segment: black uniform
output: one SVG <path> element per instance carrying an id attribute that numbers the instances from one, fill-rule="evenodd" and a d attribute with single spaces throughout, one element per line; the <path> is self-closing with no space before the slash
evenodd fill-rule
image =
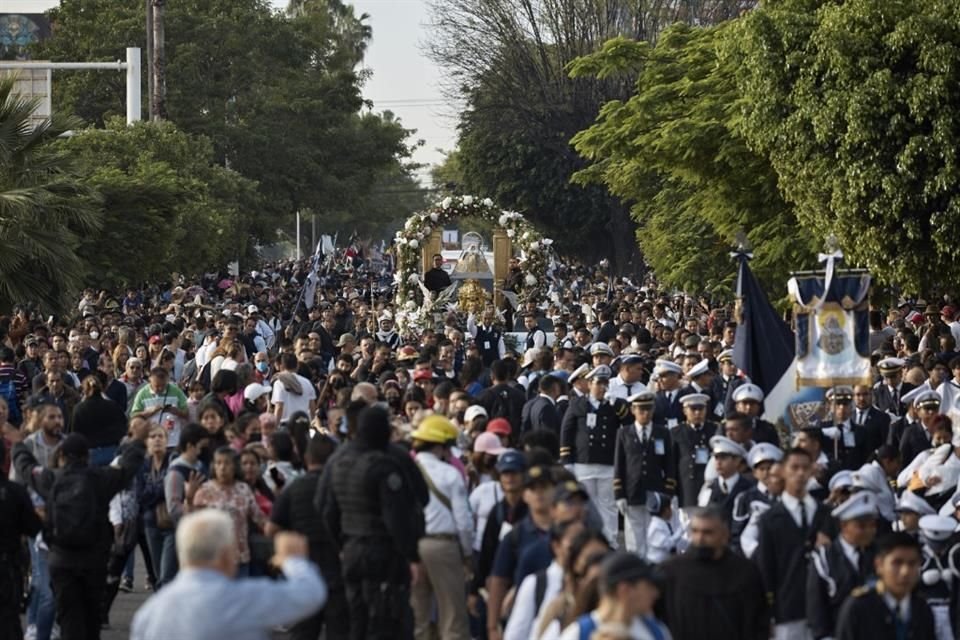
<path id="1" fill-rule="evenodd" d="M 541 429 L 549 430 L 559 436 L 561 423 L 561 416 L 555 402 L 545 396 L 539 395 L 525 402 L 522 410 L 521 425 L 521 433 Z"/>
<path id="2" fill-rule="evenodd" d="M 30 497 L 23 486 L 0 477 L 0 638 L 14 638 L 18 640 L 24 636 L 20 623 L 20 604 L 22 599 L 23 575 L 23 568 L 21 549 L 21 536 L 34 536 L 40 531 L 42 524 L 33 507 Z M 0 443 L 0 456 L 3 456 L 3 447 Z"/>
<path id="3" fill-rule="evenodd" d="M 933 611 L 940 607 L 950 609 L 957 575 L 950 568 L 951 547 L 947 544 L 937 548 L 931 547 L 929 543 L 924 543 L 922 549 L 922 563 L 920 569 L 921 580 L 918 584 L 914 593 L 922 598 Z"/>
<path id="4" fill-rule="evenodd" d="M 905 467 L 920 453 L 932 447 L 932 441 L 927 430 L 921 422 L 916 422 L 907 427 L 903 432 L 900 442 L 901 463 Z"/>
<path id="5" fill-rule="evenodd" d="M 899 450 L 905 433 L 912 425 L 919 425 L 920 421 L 912 419 L 908 416 L 904 416 L 899 418 L 891 420 L 885 441 L 885 443 L 893 445 Z"/>
<path id="6" fill-rule="evenodd" d="M 866 409 L 860 409 L 854 408 L 852 419 L 854 423 L 862 425 L 867 435 L 868 440 L 867 442 L 868 450 L 872 452 L 889 441 L 891 419 L 889 414 L 879 410 L 875 407 L 871 406 Z"/>
<path id="7" fill-rule="evenodd" d="M 417 544 L 424 531 L 423 510 L 406 471 L 388 451 L 364 448 L 355 442 L 342 447 L 328 462 L 317 494 L 317 504 L 328 530 L 340 546 L 344 583 L 349 611 L 351 639 L 409 637 L 413 615 L 409 607 L 409 563 L 418 561 Z"/>
<path id="8" fill-rule="evenodd" d="M 672 392 L 659 391 L 656 393 L 654 413 L 654 423 L 662 425 L 669 425 L 669 420 L 676 420 L 678 423 L 683 421 L 684 417 L 681 403 L 679 402 L 680 390 L 675 390 Z M 673 396 L 672 401 L 670 397 L 671 392 Z"/>
<path id="9" fill-rule="evenodd" d="M 545 347 L 546 345 L 546 334 L 539 326 L 528 332 L 525 338 L 524 344 L 526 350 L 532 349 L 536 347 L 535 338 L 537 334 L 541 334 L 543 338 L 542 342 Z"/>
<path id="10" fill-rule="evenodd" d="M 699 492 L 704 483 L 704 474 L 710 455 L 709 441 L 717 432 L 717 425 L 711 422 L 707 422 L 697 428 L 687 423 L 682 423 L 670 430 L 674 462 L 678 483 L 678 497 L 681 507 L 696 506 Z"/>
<path id="11" fill-rule="evenodd" d="M 627 424 L 620 429 L 616 437 L 614 467 L 614 485 L 615 499 L 626 499 L 629 505 L 645 505 L 649 491 L 673 495 L 676 491 L 676 474 L 669 430 L 662 426 L 656 425 L 649 426 L 650 434 L 646 442 L 642 443 L 635 424 Z"/>
<path id="12" fill-rule="evenodd" d="M 759 418 L 755 417 L 752 419 L 753 439 L 755 443 L 765 442 L 779 447 L 781 446 L 779 433 L 773 424 Z"/>
<path id="13" fill-rule="evenodd" d="M 494 326 L 488 327 L 477 325 L 474 339 L 474 343 L 478 348 L 484 367 L 490 367 L 492 363 L 500 358 L 499 349 L 499 343 L 503 336 L 499 329 Z"/>
<path id="14" fill-rule="evenodd" d="M 317 509 L 314 500 L 320 478 L 320 471 L 312 471 L 293 480 L 277 497 L 271 512 L 271 520 L 282 529 L 300 533 L 307 537 L 309 545 L 309 557 L 319 568 L 328 587 L 328 599 L 324 608 L 311 616 L 297 623 L 291 630 L 291 637 L 295 640 L 317 640 L 326 625 L 328 637 L 349 638 L 349 619 L 338 548 L 323 524 L 322 513 Z"/>
<path id="15" fill-rule="evenodd" d="M 741 386 L 746 383 L 745 379 L 739 376 L 733 376 L 729 379 L 725 379 L 723 375 L 717 375 L 714 379 L 714 384 L 717 391 L 717 397 L 722 400 L 724 407 L 725 415 L 729 415 L 735 411 L 735 403 L 733 399 L 733 393 Z"/>
<path id="16" fill-rule="evenodd" d="M 882 595 L 882 582 L 871 588 L 862 587 L 855 590 L 841 608 L 834 635 L 835 640 L 900 640 L 905 638 L 912 640 L 923 640 L 935 638 L 935 627 L 932 611 L 925 601 L 915 593 L 910 596 L 910 614 L 908 620 L 898 621 Z"/>
<path id="17" fill-rule="evenodd" d="M 434 292 L 442 291 L 451 285 L 451 279 L 448 273 L 441 268 L 432 268 L 424 273 L 423 281 L 425 286 L 429 291 Z"/>
<path id="18" fill-rule="evenodd" d="M 748 525 L 753 512 L 752 507 L 753 503 L 758 502 L 769 505 L 775 501 L 766 490 L 765 486 L 758 483 L 737 495 L 734 500 L 731 528 L 731 546 L 735 551 L 741 549 L 739 541 L 742 534 Z"/>
<path id="19" fill-rule="evenodd" d="M 902 382 L 896 392 L 892 391 L 885 381 L 882 380 L 873 386 L 874 405 L 881 411 L 888 412 L 898 416 L 902 416 L 906 414 L 906 409 L 900 398 L 916 388 L 915 385 L 906 382 Z"/>
<path id="20" fill-rule="evenodd" d="M 830 422 L 821 423 L 822 429 L 834 428 L 841 432 L 836 439 L 824 438 L 824 451 L 830 460 L 837 463 L 837 468 L 841 470 L 856 470 L 865 464 L 872 450 L 870 446 L 872 442 L 872 437 L 865 428 L 848 421 L 841 425 Z"/>
<path id="21" fill-rule="evenodd" d="M 617 399 L 612 402 L 604 400 L 595 409 L 588 396 L 572 399 L 563 420 L 560 439 L 560 464 L 591 464 L 614 465 L 617 431 L 630 415 L 628 405 L 625 401 Z"/>
<path id="22" fill-rule="evenodd" d="M 746 492 L 755 490 L 757 484 L 755 480 L 748 476 L 740 475 L 736 483 L 724 493 L 721 483 L 721 478 L 717 477 L 711 483 L 709 488 L 710 494 L 708 501 L 708 505 L 717 509 L 723 513 L 728 524 L 732 525 L 733 516 L 735 503 L 738 497 Z"/>
<path id="23" fill-rule="evenodd" d="M 807 617 L 813 636 L 816 640 L 833 635 L 840 608 L 854 589 L 867 583 L 874 575 L 874 550 L 870 548 L 858 551 L 858 563 L 855 567 L 845 554 L 839 537 L 828 546 L 817 548 L 811 555 L 807 574 L 806 605 Z"/>
<path id="24" fill-rule="evenodd" d="M 808 555 L 813 549 L 817 534 L 828 514 L 826 508 L 818 504 L 813 514 L 807 513 L 807 527 L 801 528 L 781 500 L 762 515 L 758 522 L 758 546 L 753 559 L 758 563 L 768 597 L 773 609 L 774 621 L 779 624 L 806 619 L 805 593 L 808 565 Z"/>

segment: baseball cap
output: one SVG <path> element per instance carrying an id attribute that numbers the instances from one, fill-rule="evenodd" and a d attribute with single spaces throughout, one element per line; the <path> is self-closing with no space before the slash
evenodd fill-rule
<path id="1" fill-rule="evenodd" d="M 508 420 L 504 418 L 495 418 L 489 421 L 485 431 L 499 435 L 508 436 L 512 433 L 512 428 Z"/>
<path id="2" fill-rule="evenodd" d="M 476 418 L 482 416 L 486 417 L 488 415 L 486 409 L 480 405 L 471 405 L 464 411 L 464 422 L 468 424 L 472 422 Z"/>
<path id="3" fill-rule="evenodd" d="M 527 466 L 526 458 L 522 452 L 512 449 L 508 449 L 499 455 L 496 465 L 496 469 L 499 473 L 512 472 L 521 472 L 526 470 Z"/>
<path id="4" fill-rule="evenodd" d="M 496 456 L 502 455 L 507 449 L 503 447 L 498 436 L 495 433 L 485 432 L 478 435 L 473 444 L 473 451 L 477 453 L 485 453 Z"/>
<path id="5" fill-rule="evenodd" d="M 433 372 L 426 369 L 416 371 L 413 375 L 413 381 L 427 380 L 431 380 L 433 377 Z"/>
<path id="6" fill-rule="evenodd" d="M 264 385 L 254 382 L 247 385 L 244 390 L 244 397 L 247 401 L 254 402 L 262 396 L 270 393 L 273 388 L 269 385 Z"/>

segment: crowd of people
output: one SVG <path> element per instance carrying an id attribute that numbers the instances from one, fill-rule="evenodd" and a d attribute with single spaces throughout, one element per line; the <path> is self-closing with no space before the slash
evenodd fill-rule
<path id="1" fill-rule="evenodd" d="M 0 592 L 25 596 L 0 599 L 0 638 L 98 639 L 118 592 L 136 590 L 134 556 L 142 554 L 150 597 L 133 620 L 133 639 L 264 637 L 281 625 L 295 640 L 325 638 L 652 639 L 960 638 L 960 535 L 960 443 L 951 419 L 960 400 L 960 323 L 953 307 L 910 301 L 870 316 L 875 383 L 828 389 L 825 415 L 791 431 L 763 419 L 765 394 L 733 363 L 736 329 L 731 306 L 662 291 L 651 277 L 638 286 L 585 268 L 560 267 L 548 303 L 529 302 L 507 317 L 492 305 L 478 315 L 450 312 L 443 326 L 414 336 L 397 333 L 387 280 L 363 272 L 359 261 L 323 275 L 314 300 L 301 299 L 308 264 L 281 261 L 235 279 L 215 273 L 121 293 L 87 290 L 72 314 L 43 318 L 27 304 L 0 320 L 0 421 L 4 451 L 0 499 Z"/>

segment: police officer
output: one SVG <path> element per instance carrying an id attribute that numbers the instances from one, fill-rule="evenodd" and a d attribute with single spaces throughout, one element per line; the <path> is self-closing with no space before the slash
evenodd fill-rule
<path id="1" fill-rule="evenodd" d="M 810 555 L 810 568 L 807 573 L 806 607 L 808 620 L 814 639 L 832 637 L 840 607 L 854 589 L 867 583 L 874 573 L 874 551 L 873 544 L 877 529 L 876 519 L 878 511 L 875 497 L 867 490 L 853 495 L 832 511 L 831 515 L 840 522 L 840 533 L 830 545 L 817 547 Z"/>
<path id="2" fill-rule="evenodd" d="M 42 524 L 33 507 L 32 502 L 25 488 L 21 485 L 8 480 L 4 475 L 0 474 L 0 595 L 0 634 L 0 638 L 23 638 L 23 633 L 20 623 L 20 605 L 22 598 L 23 577 L 22 572 L 21 536 L 34 536 L 40 531 Z M 0 437 L 0 460 L 5 456 L 4 440 Z"/>
<path id="3" fill-rule="evenodd" d="M 871 435 L 867 432 L 866 427 L 851 422 L 853 395 L 853 388 L 848 386 L 838 386 L 827 390 L 826 399 L 830 404 L 832 420 L 821 423 L 822 434 L 825 438 L 827 455 L 840 469 L 855 470 L 863 466 L 870 452 Z"/>
<path id="4" fill-rule="evenodd" d="M 654 418 L 655 423 L 664 425 L 669 429 L 674 427 L 682 421 L 684 416 L 682 405 L 679 400 L 680 390 L 680 382 L 683 372 L 680 366 L 670 360 L 656 360 L 655 364 L 654 373 L 658 387 L 656 394 L 656 400 Z"/>
<path id="5" fill-rule="evenodd" d="M 406 469 L 389 450 L 391 428 L 387 411 L 379 407 L 368 407 L 359 414 L 356 439 L 341 448 L 327 464 L 319 486 L 316 501 L 328 529 L 340 546 L 344 581 L 349 611 L 351 639 L 410 637 L 412 629 L 412 614 L 410 608 L 410 578 L 420 573 L 418 542 L 424 531 L 423 507 Z"/>
<path id="6" fill-rule="evenodd" d="M 873 386 L 874 403 L 877 408 L 896 416 L 904 416 L 905 408 L 902 401 L 903 395 L 913 390 L 915 386 L 902 380 L 905 360 L 892 357 L 881 360 L 876 364 L 882 379 Z"/>
<path id="7" fill-rule="evenodd" d="M 717 434 L 717 424 L 707 421 L 707 408 L 710 398 L 704 394 L 695 393 L 686 395 L 681 399 L 686 420 L 670 430 L 674 461 L 678 482 L 678 498 L 682 507 L 697 506 L 698 494 L 704 482 L 704 473 L 708 463 L 710 454 L 709 444 L 710 438 Z"/>
<path id="8" fill-rule="evenodd" d="M 653 424 L 654 392 L 644 390 L 628 398 L 634 422 L 621 428 L 616 437 L 613 486 L 618 508 L 624 517 L 626 549 L 645 558 L 646 553 L 646 541 L 650 518 L 648 507 L 651 493 L 674 494 L 676 490 L 676 477 L 669 431 L 663 426 Z"/>
<path id="9" fill-rule="evenodd" d="M 710 438 L 709 444 L 711 449 L 713 462 L 717 471 L 717 476 L 712 482 L 705 486 L 699 497 L 698 502 L 701 507 L 713 507 L 723 514 L 729 527 L 732 521 L 733 510 L 736 498 L 743 493 L 755 487 L 756 483 L 752 477 L 741 475 L 740 466 L 747 458 L 747 451 L 738 443 L 724 436 L 717 435 Z"/>
<path id="10" fill-rule="evenodd" d="M 560 451 L 560 463 L 566 465 L 573 465 L 575 476 L 583 484 L 599 511 L 604 525 L 604 533 L 615 546 L 618 529 L 617 508 L 613 486 L 615 450 L 618 429 L 630 418 L 628 403 L 615 398 L 612 402 L 605 398 L 612 373 L 609 367 L 602 365 L 595 368 L 586 376 L 590 384 L 588 396 L 572 399 L 561 426 Z"/>
<path id="11" fill-rule="evenodd" d="M 475 316 L 471 313 L 467 318 L 467 328 L 472 337 L 479 351 L 484 367 L 489 367 L 496 360 L 500 360 L 505 356 L 506 350 L 502 332 L 495 325 L 496 314 L 492 308 L 488 308 L 483 311 L 481 324 L 477 326 Z"/>

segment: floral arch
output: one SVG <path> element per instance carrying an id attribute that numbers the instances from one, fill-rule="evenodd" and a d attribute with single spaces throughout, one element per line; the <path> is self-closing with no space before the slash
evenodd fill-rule
<path id="1" fill-rule="evenodd" d="M 403 332 L 424 328 L 430 324 L 434 314 L 446 312 L 451 300 L 449 295 L 432 296 L 423 290 L 420 273 L 422 252 L 430 236 L 449 222 L 462 218 L 479 219 L 499 226 L 522 253 L 521 267 L 524 273 L 519 299 L 540 301 L 546 297 L 546 273 L 550 260 L 552 239 L 543 237 L 520 213 L 498 209 L 492 200 L 463 195 L 447 197 L 430 208 L 412 215 L 394 238 L 396 264 L 394 277 L 396 288 L 394 299 L 397 315 L 398 328 Z M 417 297 L 422 291 L 424 295 L 422 304 Z"/>

